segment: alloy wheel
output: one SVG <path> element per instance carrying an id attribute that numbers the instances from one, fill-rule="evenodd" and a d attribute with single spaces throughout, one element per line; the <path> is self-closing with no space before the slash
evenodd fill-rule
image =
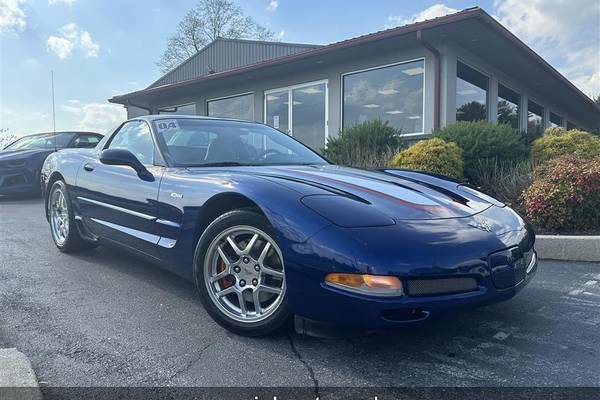
<path id="1" fill-rule="evenodd" d="M 211 243 L 206 253 L 204 268 L 205 283 L 210 297 L 214 304 L 227 316 L 239 322 L 252 323 L 264 320 L 273 314 L 281 304 L 284 298 L 286 288 L 283 259 L 280 249 L 270 236 L 258 228 L 243 225 L 231 227 L 220 233 Z"/>
<path id="2" fill-rule="evenodd" d="M 61 246 L 66 242 L 69 234 L 69 214 L 66 197 L 62 189 L 58 187 L 52 192 L 50 204 L 50 213 L 52 232 L 54 238 L 58 245 Z"/>

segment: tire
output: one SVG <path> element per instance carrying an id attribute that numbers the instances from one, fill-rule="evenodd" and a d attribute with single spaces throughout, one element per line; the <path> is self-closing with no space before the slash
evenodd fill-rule
<path id="1" fill-rule="evenodd" d="M 48 201 L 47 203 L 50 227 L 52 238 L 56 246 L 61 252 L 68 253 L 73 253 L 94 248 L 97 245 L 84 240 L 81 235 L 74 216 L 73 209 L 65 182 L 61 180 L 57 180 L 51 187 L 48 196 Z"/>
<path id="2" fill-rule="evenodd" d="M 228 212 L 220 216 L 208 226 L 198 241 L 194 256 L 194 280 L 202 302 L 207 311 L 215 321 L 225 328 L 237 334 L 253 337 L 267 335 L 279 330 L 289 319 L 290 315 L 288 308 L 284 265 L 282 253 L 274 239 L 275 235 L 267 219 L 258 213 L 243 209 Z"/>

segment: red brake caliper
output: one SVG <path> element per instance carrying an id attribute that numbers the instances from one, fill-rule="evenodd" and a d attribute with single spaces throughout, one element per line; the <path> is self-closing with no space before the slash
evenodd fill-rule
<path id="1" fill-rule="evenodd" d="M 227 276 L 221 280 L 221 284 L 223 289 L 225 289 L 233 285 L 234 283 L 234 278 L 230 276 Z M 221 259 L 220 259 L 217 266 L 218 270 L 219 273 L 225 270 L 226 266 L 223 260 Z"/>

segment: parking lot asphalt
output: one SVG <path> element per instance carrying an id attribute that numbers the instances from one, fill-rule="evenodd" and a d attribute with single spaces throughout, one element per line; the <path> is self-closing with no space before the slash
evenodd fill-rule
<path id="1" fill-rule="evenodd" d="M 239 337 L 226 331 L 212 321 L 198 300 L 193 285 L 169 273 L 114 249 L 100 247 L 88 253 L 73 255 L 61 254 L 53 245 L 40 198 L 0 198 L 0 347 L 15 347 L 29 356 L 39 380 L 51 386 L 417 386 L 600 386 L 600 264 L 542 261 L 534 281 L 511 301 L 482 308 L 421 329 L 326 339 L 298 335 L 290 329 L 274 336 L 255 339 Z"/>

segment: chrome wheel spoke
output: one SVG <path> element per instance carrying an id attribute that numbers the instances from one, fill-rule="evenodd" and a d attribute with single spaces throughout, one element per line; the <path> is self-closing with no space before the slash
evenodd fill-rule
<path id="1" fill-rule="evenodd" d="M 237 289 L 233 286 L 231 286 L 229 287 L 216 292 L 215 295 L 219 298 L 226 296 L 232 293 L 237 292 Z"/>
<path id="2" fill-rule="evenodd" d="M 263 285 L 259 285 L 257 288 L 258 291 L 262 291 L 264 292 L 276 294 L 279 294 L 283 291 L 281 290 L 283 289 L 274 287 Z"/>
<path id="3" fill-rule="evenodd" d="M 253 301 L 256 315 L 258 316 L 262 314 L 262 308 L 260 302 L 259 292 L 256 288 L 252 293 L 253 297 Z"/>
<path id="4" fill-rule="evenodd" d="M 267 275 L 270 275 L 277 278 L 282 278 L 284 277 L 284 273 L 281 271 L 275 270 L 270 268 L 263 265 L 261 270 L 262 270 L 263 273 Z"/>
<path id="5" fill-rule="evenodd" d="M 220 246 L 218 246 L 217 250 L 222 260 L 226 265 L 228 267 L 230 266 L 232 262 L 231 261 L 227 255 L 225 253 L 222 247 Z"/>
<path id="6" fill-rule="evenodd" d="M 250 254 L 250 253 L 256 242 L 259 237 L 259 235 L 255 233 L 244 249 L 243 253 L 246 255 Z"/>
<path id="7" fill-rule="evenodd" d="M 238 247 L 237 243 L 233 240 L 231 236 L 227 236 L 226 240 L 232 248 L 236 254 L 241 256 L 243 253 L 243 251 Z"/>
<path id="8" fill-rule="evenodd" d="M 246 305 L 245 300 L 243 294 L 243 292 L 239 291 L 237 292 L 239 307 L 241 312 L 244 317 L 247 313 Z"/>
<path id="9" fill-rule="evenodd" d="M 222 279 L 230 275 L 230 271 L 229 268 L 226 268 L 226 269 L 214 276 L 210 278 L 211 282 L 212 283 L 213 283 Z"/>
<path id="10" fill-rule="evenodd" d="M 262 267 L 264 263 L 264 261 L 271 247 L 271 243 L 269 242 L 267 242 L 264 247 L 258 259 L 259 265 L 260 263 Z"/>

